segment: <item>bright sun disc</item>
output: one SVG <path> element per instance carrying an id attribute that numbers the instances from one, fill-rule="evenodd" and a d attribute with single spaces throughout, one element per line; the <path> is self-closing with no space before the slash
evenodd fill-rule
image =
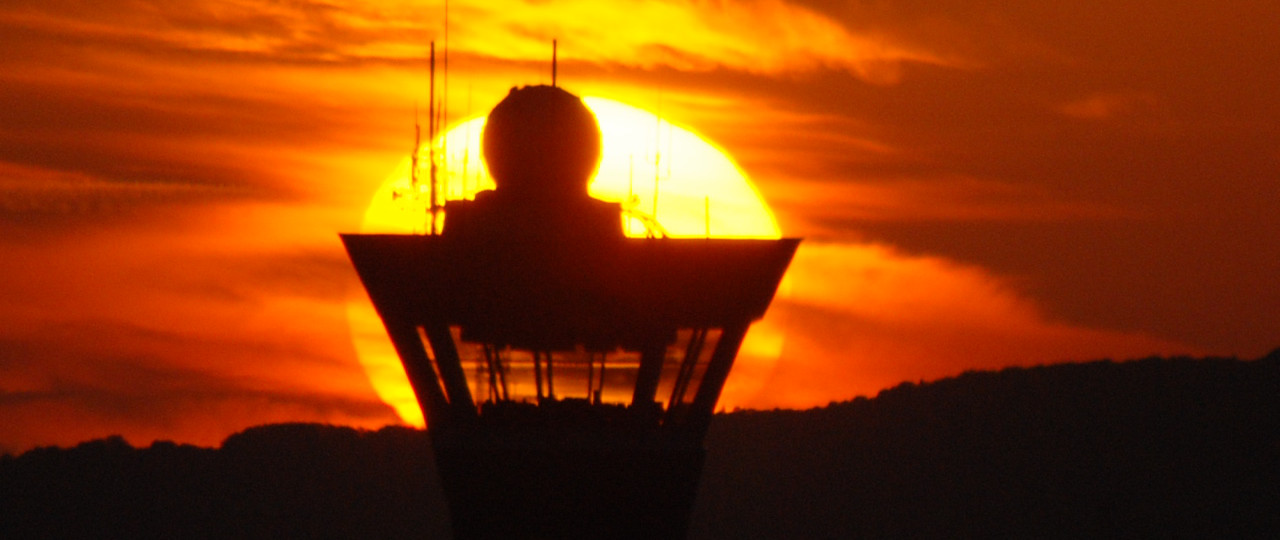
<path id="1" fill-rule="evenodd" d="M 596 116 L 602 133 L 602 161 L 588 191 L 595 198 L 618 203 L 657 222 L 668 237 L 780 238 L 780 232 L 774 217 L 756 189 L 727 154 L 692 131 L 673 125 L 649 112 L 607 99 L 588 97 L 583 100 Z M 355 348 L 376 393 L 408 423 L 421 426 L 424 420 L 402 367 L 378 317 L 362 291 L 348 302 L 348 315 Z M 429 183 L 426 172 L 428 151 L 421 152 L 417 185 L 410 180 L 411 159 L 405 158 L 397 169 L 384 181 L 366 210 L 361 233 L 422 233 L 428 230 Z M 440 190 L 445 200 L 471 199 L 476 192 L 494 188 L 480 155 L 484 116 L 457 124 L 437 140 L 436 151 L 446 157 L 437 159 Z M 741 406 L 759 391 L 782 350 L 783 336 L 780 327 L 767 319 L 754 325 L 744 342 L 721 400 L 722 406 Z M 629 218 L 625 228 L 629 236 L 641 237 L 650 233 L 641 220 Z"/>

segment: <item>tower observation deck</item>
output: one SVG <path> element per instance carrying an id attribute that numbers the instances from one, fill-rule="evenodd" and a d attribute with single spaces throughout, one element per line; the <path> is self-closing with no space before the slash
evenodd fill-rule
<path id="1" fill-rule="evenodd" d="M 751 322 L 763 316 L 800 240 L 764 240 L 625 238 L 620 206 L 589 198 L 586 186 L 600 159 L 600 137 L 594 118 L 577 97 L 553 86 L 515 88 L 491 113 L 484 135 L 484 153 L 497 187 L 470 200 L 449 202 L 441 235 L 341 235 L 348 253 L 394 345 L 425 416 L 456 538 L 684 538 L 705 454 L 701 443 L 738 349 Z"/>

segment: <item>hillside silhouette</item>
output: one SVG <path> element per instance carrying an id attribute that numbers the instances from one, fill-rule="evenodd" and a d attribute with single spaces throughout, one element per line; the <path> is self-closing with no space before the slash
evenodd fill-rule
<path id="1" fill-rule="evenodd" d="M 905 383 L 877 395 L 804 411 L 740 411 L 716 416 L 707 439 L 708 454 L 690 533 L 691 538 L 1116 537 L 1266 537 L 1280 532 L 1280 352 L 1256 360 L 1157 358 L 1120 362 L 1103 361 L 970 373 L 930 383 Z M 425 432 L 398 426 L 369 432 L 311 423 L 255 427 L 229 437 L 218 450 L 158 441 L 147 448 L 134 448 L 117 436 L 67 448 L 41 448 L 0 459 L 0 537 L 174 537 L 449 538 L 447 517 Z"/>

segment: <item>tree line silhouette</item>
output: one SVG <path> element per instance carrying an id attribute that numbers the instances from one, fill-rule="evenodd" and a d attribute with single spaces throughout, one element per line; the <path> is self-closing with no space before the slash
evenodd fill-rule
<path id="1" fill-rule="evenodd" d="M 1262 537 L 1280 533 L 1280 352 L 1256 360 L 1153 358 L 1123 362 L 1102 361 L 971 373 L 930 383 L 904 383 L 871 399 L 860 398 L 805 411 L 738 411 L 716 416 L 707 439 L 708 454 L 689 536 L 696 538 L 1098 537 Z M 252 428 L 230 436 L 218 450 L 164 442 L 136 449 L 119 437 L 89 441 L 72 448 L 39 448 L 17 456 L 0 456 L 0 537 L 174 537 L 449 538 L 447 517 L 425 432 L 397 426 L 374 431 L 312 424 L 283 424 Z"/>

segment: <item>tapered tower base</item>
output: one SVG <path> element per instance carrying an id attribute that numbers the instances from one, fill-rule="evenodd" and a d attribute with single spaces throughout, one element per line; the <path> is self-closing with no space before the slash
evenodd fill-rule
<path id="1" fill-rule="evenodd" d="M 445 430 L 431 434 L 456 539 L 583 538 L 681 539 L 685 538 L 705 452 L 698 442 L 667 434 L 658 429 L 640 429 L 624 416 L 615 418 L 622 425 L 610 425 L 602 421 L 613 407 L 582 404 L 559 415 L 530 406 L 523 416 L 530 422 L 511 423 L 511 417 L 483 418 L 479 425 L 463 431 Z"/>

